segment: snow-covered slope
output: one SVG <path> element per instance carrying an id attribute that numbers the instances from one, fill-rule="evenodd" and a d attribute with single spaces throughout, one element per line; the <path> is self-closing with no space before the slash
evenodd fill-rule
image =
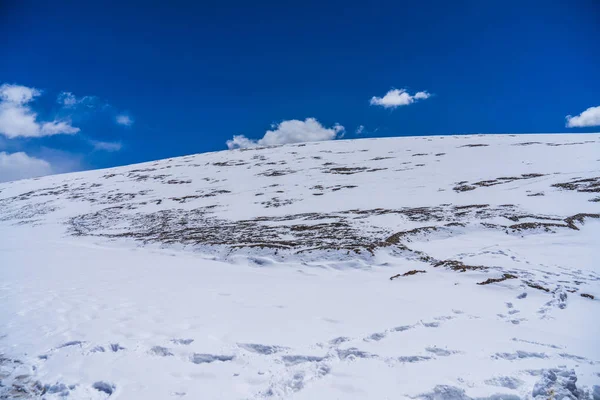
<path id="1" fill-rule="evenodd" d="M 417 398 L 434 399 L 599 398 L 600 374 L 600 135 L 482 135 L 337 141 L 203 154 L 123 167 L 0 184 L 0 398 L 143 399 L 263 399 L 356 399 Z"/>

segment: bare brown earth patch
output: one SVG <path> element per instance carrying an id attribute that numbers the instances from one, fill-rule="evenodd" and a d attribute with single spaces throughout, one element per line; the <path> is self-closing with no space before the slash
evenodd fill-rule
<path id="1" fill-rule="evenodd" d="M 490 267 L 480 265 L 474 266 L 465 264 L 461 261 L 455 260 L 444 260 L 438 262 L 433 265 L 435 267 L 444 267 L 457 272 L 461 272 L 481 270 L 486 270 Z"/>
<path id="2" fill-rule="evenodd" d="M 479 181 L 472 183 L 466 181 L 458 182 L 453 189 L 457 192 L 462 192 L 467 191 L 474 190 L 480 187 L 487 187 L 505 184 L 520 180 L 531 179 L 541 177 L 545 174 L 535 173 L 529 173 L 516 176 L 500 177 L 493 179 Z"/>
<path id="3" fill-rule="evenodd" d="M 600 177 L 594 177 L 590 178 L 580 179 L 575 179 L 568 182 L 554 184 L 551 186 L 565 190 L 569 190 L 581 192 L 596 193 L 600 193 Z"/>
<path id="4" fill-rule="evenodd" d="M 502 277 L 498 278 L 490 278 L 482 282 L 478 282 L 477 285 L 486 285 L 500 282 L 505 281 L 510 279 L 514 279 L 518 278 L 517 276 L 509 273 L 504 273 Z"/>
<path id="5" fill-rule="evenodd" d="M 390 280 L 396 279 L 396 278 L 409 276 L 414 275 L 420 273 L 426 273 L 426 271 L 422 270 L 412 270 L 402 274 L 398 274 L 391 277 L 390 276 Z"/>
<path id="6" fill-rule="evenodd" d="M 525 281 L 527 282 L 524 282 L 526 285 L 534 289 L 540 290 L 546 292 L 550 292 L 550 289 L 547 288 L 533 282 Z"/>

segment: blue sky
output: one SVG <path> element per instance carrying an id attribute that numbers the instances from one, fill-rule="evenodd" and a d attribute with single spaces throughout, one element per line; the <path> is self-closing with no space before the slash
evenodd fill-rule
<path id="1" fill-rule="evenodd" d="M 229 144 L 247 146 L 302 140 L 440 134 L 497 133 L 596 132 L 600 123 L 600 5 L 596 0 L 566 1 L 343 1 L 261 2 L 182 1 L 178 2 L 128 1 L 64 1 L 50 2 L 7 0 L 0 2 L 0 83 L 4 88 L 0 110 L 0 166 L 0 180 L 54 172 L 114 166 L 193 153 L 227 149 L 226 141 L 239 137 Z M 575 116 L 568 128 L 566 116 Z"/>

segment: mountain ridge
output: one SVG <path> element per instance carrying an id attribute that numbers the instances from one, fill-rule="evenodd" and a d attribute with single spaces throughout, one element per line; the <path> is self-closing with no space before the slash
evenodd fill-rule
<path id="1" fill-rule="evenodd" d="M 419 137 L 309 143 L 199 154 L 132 165 L 0 184 L 1 290 L 6 306 L 0 308 L 5 327 L 0 333 L 1 398 L 150 398 L 359 398 L 451 398 L 455 399 L 546 398 L 551 392 L 577 399 L 592 399 L 598 381 L 600 354 L 595 343 L 600 327 L 593 318 L 600 296 L 600 271 L 596 260 L 600 234 L 600 135 L 542 135 L 538 134 Z"/>

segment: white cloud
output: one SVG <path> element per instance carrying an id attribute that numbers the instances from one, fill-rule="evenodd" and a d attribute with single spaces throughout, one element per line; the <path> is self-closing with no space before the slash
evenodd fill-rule
<path id="1" fill-rule="evenodd" d="M 62 105 L 66 107 L 72 107 L 76 105 L 77 103 L 77 99 L 75 95 L 73 93 L 69 92 L 61 92 L 57 97 L 57 102 Z"/>
<path id="2" fill-rule="evenodd" d="M 600 126 L 600 106 L 595 107 L 591 107 L 587 109 L 577 116 L 573 116 L 569 115 L 566 118 L 567 122 L 566 127 L 587 127 Z"/>
<path id="3" fill-rule="evenodd" d="M 322 125 L 314 118 L 308 118 L 303 121 L 299 120 L 287 120 L 273 126 L 274 129 L 266 132 L 262 139 L 256 140 L 249 139 L 243 135 L 236 135 L 230 140 L 226 142 L 228 149 L 243 148 L 248 148 L 260 146 L 268 146 L 292 143 L 309 142 L 331 140 L 337 138 L 339 134 L 343 134 L 344 130 L 343 126 L 336 124 L 332 128 L 327 128 Z"/>
<path id="4" fill-rule="evenodd" d="M 37 121 L 37 113 L 33 111 L 29 105 L 37 96 L 41 95 L 41 91 L 23 86 L 8 84 L 4 84 L 0 86 L 0 133 L 9 138 L 22 137 L 37 137 L 61 134 L 73 134 L 79 132 L 79 128 L 71 126 L 70 121 L 66 120 L 57 120 L 45 122 L 41 122 Z"/>
<path id="5" fill-rule="evenodd" d="M 126 126 L 130 126 L 134 123 L 133 119 L 129 116 L 125 114 L 119 114 L 121 115 L 117 115 L 115 120 L 117 124 Z"/>
<path id="6" fill-rule="evenodd" d="M 357 135 L 361 135 L 364 131 L 365 130 L 365 126 L 364 125 L 360 125 L 356 128 L 355 132 Z"/>
<path id="7" fill-rule="evenodd" d="M 418 100 L 423 100 L 428 98 L 432 95 L 425 91 L 421 91 L 416 93 L 412 95 L 405 89 L 391 89 L 382 97 L 372 97 L 370 101 L 370 105 L 374 105 L 381 106 L 385 108 L 395 108 L 399 106 L 404 106 L 409 105 L 413 103 Z"/>
<path id="8" fill-rule="evenodd" d="M 259 146 L 256 141 L 251 140 L 246 137 L 243 135 L 234 135 L 232 139 L 227 141 L 226 144 L 229 149 L 242 148 L 246 148 L 257 147 Z"/>
<path id="9" fill-rule="evenodd" d="M 11 181 L 20 179 L 36 177 L 46 175 L 53 173 L 52 166 L 45 160 L 29 156 L 23 152 L 10 153 L 0 152 L 0 182 Z"/>
<path id="10" fill-rule="evenodd" d="M 66 108 L 75 108 L 81 105 L 85 106 L 89 108 L 94 108 L 97 102 L 97 98 L 94 96 L 84 96 L 79 98 L 75 96 L 72 92 L 61 92 L 57 97 L 57 102 Z"/>
<path id="11" fill-rule="evenodd" d="M 39 136 L 40 128 L 39 124 L 36 122 L 37 114 L 27 107 L 16 103 L 11 103 L 3 100 L 0 104 L 0 133 L 10 138 L 22 136 L 26 137 Z"/>
<path id="12" fill-rule="evenodd" d="M 44 122 L 41 126 L 40 132 L 43 134 L 41 136 L 53 135 L 58 134 L 74 134 L 80 131 L 80 129 L 76 127 L 71 126 L 69 121 L 54 121 L 50 122 Z"/>
<path id="13" fill-rule="evenodd" d="M 121 150 L 122 146 L 122 142 L 115 142 L 95 141 L 91 141 L 91 143 L 94 147 L 95 150 L 100 150 L 104 151 L 113 152 Z"/>
<path id="14" fill-rule="evenodd" d="M 34 88 L 29 88 L 24 86 L 8 84 L 3 84 L 0 88 L 0 99 L 5 102 L 16 104 L 25 104 L 29 102 L 39 95 L 41 95 L 41 91 Z"/>

